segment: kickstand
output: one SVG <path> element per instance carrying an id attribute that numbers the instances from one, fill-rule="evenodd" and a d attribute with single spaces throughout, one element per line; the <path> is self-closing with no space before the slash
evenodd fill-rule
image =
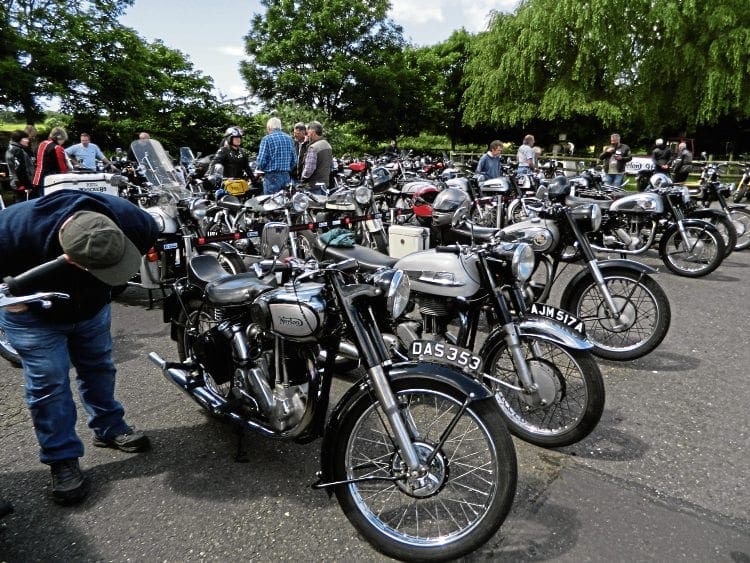
<path id="1" fill-rule="evenodd" d="M 244 429 L 238 426 L 237 431 L 237 449 L 235 454 L 234 461 L 238 463 L 248 463 L 249 459 L 247 453 L 244 449 L 243 445 L 244 439 Z"/>

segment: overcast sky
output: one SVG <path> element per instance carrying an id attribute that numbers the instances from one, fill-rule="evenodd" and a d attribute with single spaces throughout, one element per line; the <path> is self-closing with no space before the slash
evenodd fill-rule
<path id="1" fill-rule="evenodd" d="M 251 16 L 262 11 L 258 0 L 137 0 L 121 20 L 123 24 L 134 29 L 147 40 L 161 39 L 169 47 L 180 50 L 189 57 L 196 69 L 213 78 L 218 92 L 232 98 L 248 95 L 237 69 L 244 56 L 242 37 L 248 33 Z M 405 38 L 418 46 L 431 45 L 446 40 L 453 31 L 462 27 L 473 33 L 486 29 L 490 10 L 510 12 L 518 5 L 518 0 L 391 0 L 392 9 L 390 15 L 394 21 L 403 27 Z"/>

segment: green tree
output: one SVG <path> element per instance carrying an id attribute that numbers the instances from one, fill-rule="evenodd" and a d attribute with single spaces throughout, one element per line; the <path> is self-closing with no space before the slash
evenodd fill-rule
<path id="1" fill-rule="evenodd" d="M 495 14 L 490 30 L 478 37 L 475 53 L 467 67 L 468 88 L 464 96 L 466 122 L 526 127 L 533 123 L 553 124 L 551 129 L 570 132 L 574 127 L 593 129 L 614 128 L 643 135 L 692 131 L 699 125 L 710 124 L 728 116 L 746 120 L 750 114 L 749 93 L 750 11 L 745 0 L 718 0 L 708 3 L 696 0 L 524 0 L 514 14 Z"/>
<path id="2" fill-rule="evenodd" d="M 401 28 L 387 18 L 388 0 L 260 0 L 266 13 L 253 15 L 249 32 L 245 38 L 245 49 L 251 60 L 241 63 L 241 72 L 251 92 L 270 108 L 282 103 L 293 102 L 320 110 L 330 117 L 341 121 L 353 104 L 363 102 L 358 89 L 362 85 L 377 85 L 385 90 L 369 90 L 370 97 L 387 100 L 394 95 L 389 76 L 391 69 L 386 66 L 395 52 L 403 48 L 404 42 Z"/>

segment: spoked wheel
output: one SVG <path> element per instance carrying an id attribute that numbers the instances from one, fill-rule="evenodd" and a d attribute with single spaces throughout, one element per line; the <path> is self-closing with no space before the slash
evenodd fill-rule
<path id="1" fill-rule="evenodd" d="M 659 284 L 650 276 L 631 270 L 611 268 L 602 272 L 605 285 L 617 308 L 615 314 L 611 312 L 592 275 L 584 276 L 571 288 L 561 304 L 562 308 L 572 313 L 584 322 L 587 338 L 594 346 L 593 353 L 597 356 L 612 360 L 630 360 L 644 356 L 659 345 L 666 335 L 671 321 L 671 310 L 667 296 Z"/>
<path id="2" fill-rule="evenodd" d="M 489 376 L 483 381 L 491 387 L 511 432 L 525 441 L 543 447 L 559 447 L 569 445 L 581 440 L 595 428 L 603 412 L 605 401 L 604 384 L 600 370 L 592 354 L 588 351 L 567 348 L 555 343 L 530 336 L 521 336 L 521 344 L 525 358 L 538 389 L 538 398 L 505 386 L 523 387 L 506 342 L 500 338 L 478 354 L 485 359 L 484 372 Z"/>
<path id="3" fill-rule="evenodd" d="M 730 255 L 732 251 L 736 248 L 738 236 L 737 230 L 733 220 L 729 217 L 725 215 L 711 214 L 702 214 L 698 213 L 690 216 L 707 222 L 714 226 L 721 236 L 724 242 L 724 258 Z"/>
<path id="4" fill-rule="evenodd" d="M 729 211 L 731 220 L 737 234 L 737 239 L 733 250 L 737 251 L 747 249 L 750 245 L 750 212 L 746 209 L 734 209 Z"/>
<path id="5" fill-rule="evenodd" d="M 477 225 L 489 227 L 497 227 L 497 217 L 498 207 L 488 205 L 481 209 L 478 207 L 472 212 L 471 221 Z"/>
<path id="6" fill-rule="evenodd" d="M 335 480 L 369 479 L 336 487 L 337 498 L 348 519 L 375 548 L 388 556 L 408 561 L 444 560 L 457 558 L 480 547 L 496 532 L 508 513 L 515 493 L 517 475 L 515 451 L 509 434 L 493 400 L 473 402 L 461 413 L 465 395 L 434 380 L 421 378 L 394 382 L 392 386 L 400 410 L 420 459 L 425 463 L 432 457 L 427 474 L 421 477 L 409 476 L 381 407 L 370 395 L 363 395 L 350 409 L 339 429 L 333 463 Z M 449 435 L 441 447 L 437 447 L 446 431 Z M 456 426 L 448 426 L 457 417 Z"/>
<path id="7" fill-rule="evenodd" d="M 15 366 L 21 366 L 21 360 L 20 356 L 15 349 L 9 342 L 6 334 L 4 329 L 0 326 L 0 355 Z"/>
<path id="8" fill-rule="evenodd" d="M 686 221 L 684 225 L 686 237 L 675 227 L 670 228 L 662 237 L 659 248 L 659 254 L 666 267 L 675 274 L 687 277 L 701 277 L 713 272 L 723 261 L 725 253 L 724 240 L 716 228 L 704 221 Z"/>
<path id="9" fill-rule="evenodd" d="M 176 333 L 178 353 L 180 361 L 185 361 L 194 356 L 193 348 L 196 338 L 216 326 L 219 322 L 216 318 L 214 309 L 202 307 L 200 303 L 190 301 L 187 306 L 187 311 L 181 311 L 178 318 L 178 324 Z M 209 374 L 207 370 L 203 372 L 206 387 L 218 395 L 227 398 L 231 387 L 231 378 L 222 377 L 218 374 Z"/>

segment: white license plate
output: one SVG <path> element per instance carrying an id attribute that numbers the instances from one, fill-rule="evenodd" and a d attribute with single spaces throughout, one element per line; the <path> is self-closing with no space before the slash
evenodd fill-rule
<path id="1" fill-rule="evenodd" d="M 542 317 L 559 322 L 578 334 L 585 338 L 585 325 L 579 318 L 566 311 L 547 304 L 537 303 L 533 303 L 528 310 L 528 314 Z"/>
<path id="2" fill-rule="evenodd" d="M 410 348 L 410 357 L 420 361 L 426 361 L 438 363 L 461 369 L 461 370 L 474 375 L 481 374 L 482 360 L 467 349 L 461 348 L 446 342 L 425 340 L 414 340 Z"/>

